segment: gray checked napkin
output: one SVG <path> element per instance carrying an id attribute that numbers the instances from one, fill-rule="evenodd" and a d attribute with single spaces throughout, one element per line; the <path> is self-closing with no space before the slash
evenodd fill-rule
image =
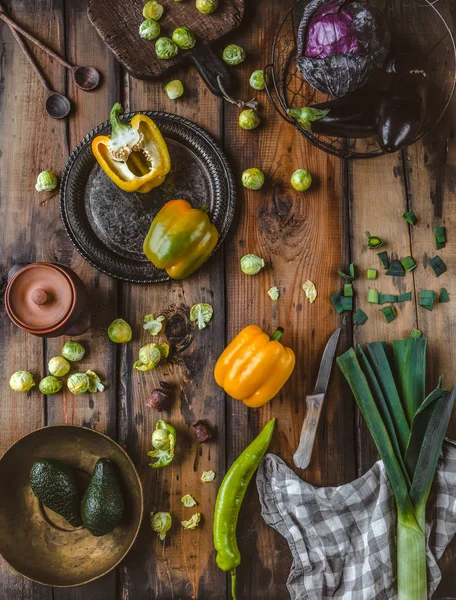
<path id="1" fill-rule="evenodd" d="M 378 462 L 365 474 L 354 482 L 337 487 L 317 488 L 303 481 L 278 456 L 267 454 L 260 465 L 257 475 L 257 483 L 264 520 L 287 540 L 294 559 L 287 584 L 292 600 L 325 600 L 331 598 L 342 598 L 346 600 L 395 600 L 395 562 L 396 509 L 394 498 L 382 462 Z M 456 444 L 446 441 L 428 504 L 426 532 L 427 538 L 428 584 L 430 598 L 440 582 L 441 574 L 437 563 L 456 531 Z"/>

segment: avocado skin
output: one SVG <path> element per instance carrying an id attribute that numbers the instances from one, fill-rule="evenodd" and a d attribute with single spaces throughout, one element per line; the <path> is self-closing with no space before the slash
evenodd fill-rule
<path id="1" fill-rule="evenodd" d="M 102 458 L 98 460 L 95 466 L 91 480 L 82 500 L 81 509 L 82 520 L 85 526 L 92 535 L 97 536 L 101 536 L 111 532 L 121 521 L 124 509 L 124 502 L 116 470 L 116 466 L 111 460 Z"/>
<path id="2" fill-rule="evenodd" d="M 67 465 L 60 461 L 55 459 L 38 459 L 32 466 L 30 473 L 30 486 L 35 495 L 43 505 L 65 518 L 73 527 L 78 527 L 83 524 L 80 514 L 80 507 L 81 497 L 75 476 L 72 470 Z"/>

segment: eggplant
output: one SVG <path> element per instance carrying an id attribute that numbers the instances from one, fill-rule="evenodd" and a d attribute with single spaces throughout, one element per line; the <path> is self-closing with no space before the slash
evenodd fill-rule
<path id="1" fill-rule="evenodd" d="M 408 72 L 397 81 L 388 92 L 383 95 L 378 105 L 376 117 L 376 128 L 381 148 L 388 153 L 395 152 L 414 142 L 425 123 L 429 85 L 429 80 L 427 75 L 424 71 L 415 69 Z"/>

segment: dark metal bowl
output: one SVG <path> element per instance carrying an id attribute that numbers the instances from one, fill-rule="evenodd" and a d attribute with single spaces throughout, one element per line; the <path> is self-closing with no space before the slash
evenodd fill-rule
<path id="1" fill-rule="evenodd" d="M 429 103 L 425 124 L 412 144 L 427 133 L 439 122 L 450 103 L 455 89 L 456 73 L 456 44 L 448 21 L 453 17 L 449 1 L 446 6 L 438 5 L 445 14 L 440 13 L 435 4 L 427 0 L 369 0 L 368 4 L 384 12 L 392 28 L 392 38 L 398 64 L 420 64 L 429 76 Z M 276 109 L 283 118 L 291 124 L 315 146 L 331 154 L 344 158 L 368 158 L 384 155 L 383 151 L 374 137 L 360 140 L 349 140 L 310 133 L 304 130 L 295 119 L 290 118 L 287 112 L 287 108 L 299 108 L 330 99 L 309 85 L 298 70 L 296 65 L 298 30 L 302 15 L 310 0 L 298 0 L 287 14 L 279 27 L 273 44 L 272 61 L 264 70 L 269 74 L 268 94 Z"/>

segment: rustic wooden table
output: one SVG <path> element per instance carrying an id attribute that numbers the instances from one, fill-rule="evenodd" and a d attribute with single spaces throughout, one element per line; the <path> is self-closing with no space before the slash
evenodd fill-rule
<path id="1" fill-rule="evenodd" d="M 353 260 L 360 271 L 376 265 L 376 257 L 365 250 L 365 229 L 385 237 L 400 257 L 412 254 L 421 266 L 401 283 L 400 291 L 446 286 L 453 301 L 429 313 L 410 303 L 400 308 L 397 320 L 388 327 L 377 310 L 365 306 L 367 282 L 363 277 L 356 282 L 358 303 L 369 313 L 369 323 L 360 328 L 344 327 L 340 350 L 351 343 L 405 336 L 416 325 L 429 335 L 432 373 L 455 378 L 454 305 L 456 298 L 456 207 L 454 200 L 456 181 L 455 103 L 438 129 L 406 152 L 370 161 L 345 163 L 312 148 L 294 129 L 281 120 L 260 91 L 262 124 L 256 132 L 245 132 L 237 126 L 238 110 L 211 95 L 192 67 L 183 67 L 175 74 L 186 83 L 187 93 L 181 101 L 168 101 L 161 82 L 149 83 L 129 78 L 121 69 L 86 18 L 86 0 L 8 0 L 6 7 L 14 18 L 75 63 L 95 65 L 103 74 L 102 88 L 88 94 L 76 89 L 62 68 L 40 51 L 36 53 L 56 90 L 69 94 L 76 108 L 68 120 L 57 122 L 44 115 L 44 93 L 6 26 L 1 24 L 0 131 L 0 235 L 3 291 L 8 268 L 16 262 L 49 261 L 70 265 L 83 279 L 91 292 L 94 326 L 82 339 L 88 351 L 83 367 L 95 369 L 109 385 L 103 395 L 75 397 L 67 393 L 45 399 L 37 390 L 26 396 L 9 391 L 8 377 L 20 367 L 42 376 L 49 357 L 59 354 L 64 340 L 32 338 L 13 326 L 2 309 L 0 322 L 1 362 L 0 442 L 2 451 L 21 436 L 47 424 L 75 423 L 105 432 L 125 446 L 140 471 L 146 497 L 146 517 L 136 545 L 117 571 L 78 589 L 50 589 L 33 583 L 16 574 L 3 560 L 0 564 L 0 598 L 11 600 L 141 600 L 150 598 L 216 600 L 228 597 L 227 577 L 215 567 L 211 522 L 217 487 L 226 469 L 272 415 L 279 417 L 272 448 L 291 465 L 305 411 L 304 397 L 311 389 L 324 345 L 340 321 L 328 301 L 340 284 L 335 272 Z M 223 145 L 238 180 L 243 169 L 257 165 L 265 171 L 268 182 L 259 193 L 238 188 L 237 218 L 223 249 L 190 280 L 147 286 L 123 284 L 91 268 L 72 247 L 59 216 L 58 197 L 35 193 L 35 176 L 44 168 L 60 172 L 70 151 L 91 128 L 105 120 L 113 103 L 120 99 L 127 109 L 163 109 L 195 121 Z M 279 324 L 286 329 L 284 341 L 297 351 L 297 368 L 280 396 L 256 412 L 225 396 L 213 381 L 212 368 L 225 343 L 250 322 L 272 330 Z M 310 469 L 301 474 L 315 485 L 339 484 L 353 479 L 376 461 L 375 451 L 340 375 L 334 371 Z M 287 599 L 285 583 L 292 559 L 284 541 L 262 521 L 255 485 L 251 485 L 237 527 L 243 560 L 238 576 L 238 598 Z M 239 97 L 249 98 L 248 74 L 267 63 L 276 27 L 293 0 L 266 0 L 249 6 L 245 26 L 229 38 L 245 47 L 249 59 L 235 70 Z M 160 380 L 174 383 L 178 393 L 167 417 L 179 431 L 179 457 L 168 469 L 150 470 L 146 454 L 157 417 L 144 402 Z M 139 346 L 142 315 L 167 309 L 174 313 L 170 342 L 177 348 L 178 360 L 144 375 L 131 370 Z M 206 520 L 196 531 L 182 531 L 177 524 L 162 544 L 148 526 L 149 511 L 171 510 L 177 523 L 183 514 L 180 499 L 184 493 L 193 493 Z M 437 282 L 426 263 L 433 252 L 433 225 L 445 224 L 450 240 L 442 255 L 450 271 Z M 105 331 L 109 323 L 120 315 L 136 327 L 133 343 L 119 349 L 109 342 Z M 435 598 L 456 598 L 456 544 L 442 559 L 444 578 Z M 194 331 L 187 319 L 189 306 L 200 301 L 212 303 L 215 317 L 204 332 Z M 239 258 L 250 251 L 267 258 L 268 268 L 254 278 L 240 273 Z M 189 425 L 201 417 L 209 421 L 217 433 L 215 441 L 196 448 Z M 296 193 L 288 184 L 291 172 L 303 166 L 315 175 L 315 185 L 307 194 Z M 311 306 L 305 299 L 301 285 L 307 278 L 316 282 L 320 298 Z M 414 208 L 421 223 L 410 232 L 400 215 L 407 208 Z M 200 484 L 201 470 L 212 468 L 218 474 L 215 484 Z M 265 291 L 278 284 L 282 295 L 277 305 L 271 302 Z M 394 291 L 393 282 L 381 279 L 381 292 Z M 456 11 L 447 0 L 447 11 L 456 27 Z M 456 435 L 456 421 L 449 434 Z"/>

